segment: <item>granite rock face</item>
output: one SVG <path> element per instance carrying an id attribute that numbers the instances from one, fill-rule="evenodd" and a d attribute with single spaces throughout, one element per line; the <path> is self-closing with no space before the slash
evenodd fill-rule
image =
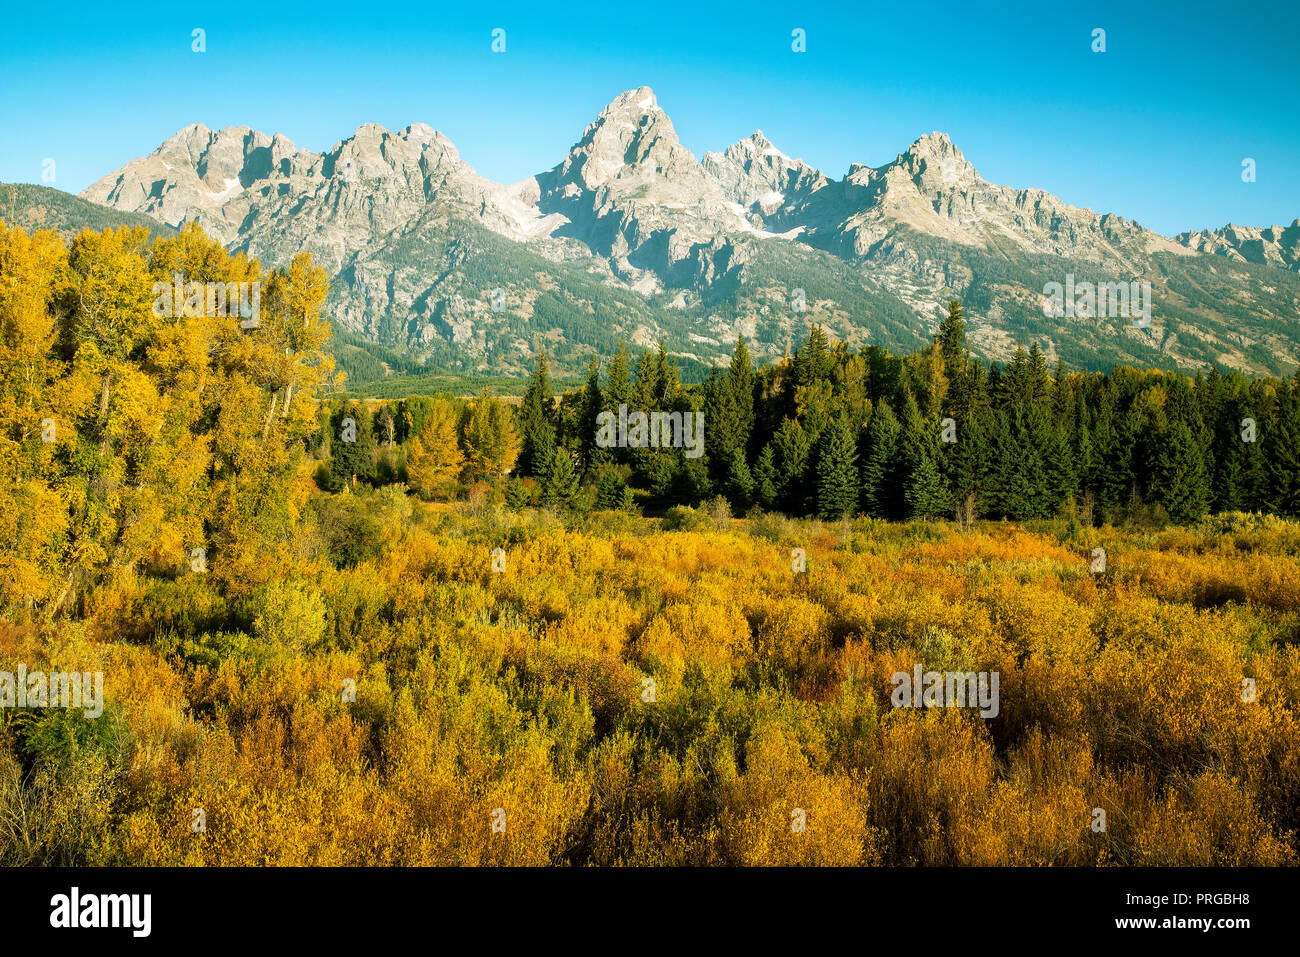
<path id="1" fill-rule="evenodd" d="M 1249 262 L 1300 271 L 1300 219 L 1296 219 L 1287 227 L 1277 225 L 1261 228 L 1229 224 L 1221 229 L 1186 232 L 1176 236 L 1177 241 L 1196 251 L 1225 257 L 1235 261 Z"/>
<path id="2" fill-rule="evenodd" d="M 706 360 L 724 357 L 738 330 L 757 330 L 756 352 L 776 354 L 812 320 L 826 322 L 844 340 L 902 345 L 923 341 L 949 297 L 966 299 L 975 347 L 991 358 L 1005 358 L 1028 329 L 1050 355 L 1108 356 L 1126 361 L 1217 361 L 1247 370 L 1291 361 L 1296 347 L 1263 330 L 1300 318 L 1300 294 L 1292 280 L 1265 281 L 1247 272 L 1230 274 L 1240 288 L 1229 305 L 1200 276 L 1253 263 L 1294 276 L 1300 268 L 1300 224 L 1262 229 L 1232 226 L 1167 238 L 1118 216 L 1072 206 L 1047 192 L 988 183 L 943 132 L 928 133 L 881 167 L 855 164 L 837 180 L 780 150 L 760 132 L 699 159 L 682 144 L 651 88 L 641 87 L 621 93 L 600 112 L 557 166 L 513 185 L 498 184 L 478 175 L 444 134 L 420 122 L 395 132 L 367 123 L 323 154 L 297 148 L 289 139 L 237 126 L 215 132 L 197 123 L 86 189 L 82 197 L 121 212 L 140 213 L 173 227 L 195 220 L 227 246 L 278 266 L 305 250 L 331 274 L 330 317 L 361 338 L 478 370 L 517 371 L 540 341 L 584 355 L 597 345 L 590 327 L 639 343 L 670 339 L 680 354 Z M 1162 321 L 1146 331 L 1051 324 L 1041 312 L 1043 283 L 1068 272 L 1095 282 L 1145 280 L 1158 284 L 1154 300 L 1181 316 L 1176 336 Z M 788 315 L 790 289 L 830 282 L 811 315 Z M 901 315 L 887 330 L 879 311 Z M 1193 280 L 1174 283 L 1170 275 L 1191 271 Z"/>

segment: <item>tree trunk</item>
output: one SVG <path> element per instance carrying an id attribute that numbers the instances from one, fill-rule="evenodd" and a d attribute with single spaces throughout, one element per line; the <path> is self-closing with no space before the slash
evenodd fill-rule
<path id="1" fill-rule="evenodd" d="M 267 439 L 278 401 L 278 392 L 273 394 L 272 400 L 264 425 L 262 437 L 264 441 Z"/>

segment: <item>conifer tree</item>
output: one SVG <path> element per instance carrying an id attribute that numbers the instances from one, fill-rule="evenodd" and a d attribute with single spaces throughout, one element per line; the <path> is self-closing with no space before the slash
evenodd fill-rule
<path id="1" fill-rule="evenodd" d="M 578 429 L 579 448 L 583 467 L 591 470 L 600 459 L 606 458 L 606 452 L 596 444 L 598 417 L 603 410 L 604 398 L 601 391 L 598 361 L 593 357 L 589 363 L 587 379 L 582 392 Z"/>
<path id="2" fill-rule="evenodd" d="M 862 460 L 861 493 L 862 510 L 875 518 L 893 518 L 901 515 L 900 500 L 901 493 L 895 468 L 898 461 L 900 426 L 889 404 L 883 400 L 875 406 L 867 432 L 866 453 Z"/>
<path id="3" fill-rule="evenodd" d="M 368 481 L 374 478 L 375 470 L 375 442 L 372 430 L 371 417 L 364 403 L 348 402 L 334 415 L 330 465 L 331 487 L 336 490 L 360 481 Z"/>
<path id="4" fill-rule="evenodd" d="M 528 489 L 520 478 L 515 477 L 507 484 L 506 495 L 506 505 L 513 511 L 519 512 L 529 504 L 530 497 Z"/>
<path id="5" fill-rule="evenodd" d="M 515 429 L 512 412 L 500 399 L 490 395 L 485 388 L 480 396 L 466 412 L 462 438 L 468 479 L 496 483 L 515 467 L 519 452 L 519 442 Z"/>
<path id="6" fill-rule="evenodd" d="M 624 342 L 620 339 L 617 351 L 611 362 L 607 385 L 603 398 L 603 410 L 608 411 L 617 416 L 620 404 L 630 404 L 633 400 L 633 389 L 631 381 L 629 361 Z"/>
<path id="7" fill-rule="evenodd" d="M 548 354 L 543 350 L 538 356 L 536 368 L 522 401 L 520 412 L 520 434 L 521 446 L 517 466 L 521 474 L 539 475 L 549 460 L 550 454 L 556 445 L 556 433 L 552 415 L 552 394 L 549 376 Z"/>
<path id="8" fill-rule="evenodd" d="M 1204 456 L 1187 424 L 1180 420 L 1174 420 L 1160 437 L 1154 463 L 1155 497 L 1174 521 L 1185 525 L 1199 520 L 1207 511 L 1209 499 L 1209 485 L 1206 473 Z"/>
<path id="9" fill-rule="evenodd" d="M 955 414 L 963 415 L 969 410 L 970 398 L 967 393 L 968 368 L 970 364 L 963 307 L 959 300 L 950 300 L 945 317 L 941 321 L 936 340 L 943 361 L 951 395 L 950 407 Z"/>
<path id="10" fill-rule="evenodd" d="M 623 507 L 626 485 L 617 472 L 612 469 L 606 469 L 601 475 L 596 488 L 595 507 L 600 510 L 617 510 Z"/>
<path id="11" fill-rule="evenodd" d="M 859 504 L 860 490 L 857 460 L 856 440 L 846 420 L 842 419 L 823 431 L 819 444 L 817 458 L 817 511 L 820 516 L 827 519 L 836 519 L 853 513 Z"/>
<path id="12" fill-rule="evenodd" d="M 783 421 L 773 439 L 779 503 L 789 514 L 804 514 L 810 497 L 809 469 L 811 450 L 811 442 L 806 432 L 796 420 L 788 418 Z"/>
<path id="13" fill-rule="evenodd" d="M 673 408 L 681 388 L 680 381 L 675 358 L 667 352 L 664 344 L 660 341 L 655 362 L 656 374 L 656 390 L 653 398 L 654 408 L 665 410 Z"/>
<path id="14" fill-rule="evenodd" d="M 634 410 L 648 413 L 657 407 L 658 398 L 662 392 L 660 377 L 660 369 L 653 354 L 647 349 L 641 355 L 636 366 L 635 384 L 633 390 L 633 402 Z"/>
<path id="15" fill-rule="evenodd" d="M 931 451 L 925 448 L 916 461 L 908 477 L 904 494 L 908 509 L 908 516 L 912 518 L 936 518 L 946 515 L 952 511 L 952 501 Z"/>
<path id="16" fill-rule="evenodd" d="M 735 448 L 732 453 L 729 471 L 726 484 L 726 495 L 735 506 L 741 509 L 747 508 L 753 501 L 755 483 L 745 457 L 744 451 L 740 448 Z"/>
<path id="17" fill-rule="evenodd" d="M 953 503 L 938 462 L 940 440 L 939 423 L 922 417 L 912 394 L 909 390 L 905 396 L 898 457 L 900 470 L 903 477 L 903 496 L 908 517 L 927 518 L 952 513 Z"/>
<path id="18" fill-rule="evenodd" d="M 814 323 L 803 346 L 797 351 L 794 362 L 794 386 L 807 386 L 815 382 L 830 379 L 833 363 L 828 337 L 820 324 Z"/>
<path id="19" fill-rule="evenodd" d="M 1275 420 L 1268 430 L 1264 444 L 1264 455 L 1268 485 L 1269 506 L 1275 513 L 1287 516 L 1300 516 L 1300 374 L 1288 384 L 1284 384 L 1279 393 Z"/>
<path id="20" fill-rule="evenodd" d="M 740 449 L 743 455 L 744 446 L 740 439 L 738 417 L 733 394 L 727 378 L 720 374 L 716 366 L 711 366 L 704 387 L 705 402 L 704 406 L 706 429 L 705 436 L 709 462 L 710 475 L 716 486 L 724 487 L 729 477 L 734 451 Z"/>
<path id="21" fill-rule="evenodd" d="M 754 499 L 759 506 L 765 509 L 771 509 L 776 503 L 779 496 L 778 481 L 772 445 L 769 443 L 764 445 L 758 457 L 753 471 L 754 487 Z"/>
<path id="22" fill-rule="evenodd" d="M 577 502 L 580 490 L 579 479 L 573 457 L 568 451 L 562 448 L 556 448 L 550 455 L 546 471 L 541 480 L 541 501 L 543 505 L 555 508 L 572 508 Z"/>
<path id="23" fill-rule="evenodd" d="M 735 422 L 736 442 L 739 448 L 748 451 L 755 418 L 754 401 L 754 372 L 744 337 L 738 335 L 728 375 L 728 387 L 735 412 Z"/>

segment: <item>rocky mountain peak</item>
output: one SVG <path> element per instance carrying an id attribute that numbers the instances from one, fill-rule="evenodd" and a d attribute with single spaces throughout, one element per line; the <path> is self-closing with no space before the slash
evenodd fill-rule
<path id="1" fill-rule="evenodd" d="M 1276 225 L 1264 228 L 1245 226 L 1230 223 L 1221 228 L 1185 232 L 1175 238 L 1176 242 L 1198 252 L 1221 256 L 1238 262 L 1250 262 L 1294 270 L 1300 269 L 1300 218 L 1287 227 Z"/>
<path id="2" fill-rule="evenodd" d="M 895 163 L 923 192 L 934 193 L 942 190 L 973 186 L 979 181 L 978 174 L 962 153 L 945 133 L 936 131 L 917 138 L 905 152 L 899 155 Z"/>
<path id="3" fill-rule="evenodd" d="M 632 184 L 649 182 L 659 177 L 669 177 L 686 172 L 696 166 L 695 158 L 679 141 L 670 118 L 659 106 L 653 91 L 648 87 L 641 87 L 621 94 L 608 104 L 587 128 L 564 162 L 556 168 L 557 178 L 564 182 L 579 181 L 584 188 L 594 189 L 620 181 Z"/>
<path id="4" fill-rule="evenodd" d="M 1074 207 L 1043 190 L 1001 186 L 984 180 L 944 132 L 927 133 L 883 166 L 852 165 L 841 181 L 782 151 L 760 130 L 696 161 L 648 86 L 619 93 L 602 108 L 557 166 L 507 188 L 477 175 L 446 136 L 422 122 L 394 131 L 368 123 L 321 154 L 297 148 L 288 138 L 241 127 L 186 126 L 153 151 L 93 184 L 82 196 L 121 211 L 142 213 L 171 226 L 194 220 L 229 247 L 276 265 L 306 250 L 333 276 L 332 318 L 361 335 L 411 346 L 428 355 L 485 357 L 519 329 L 487 308 L 483 288 L 509 288 L 522 316 L 543 287 L 551 292 L 538 321 L 563 321 L 556 300 L 613 324 L 654 302 L 694 315 L 689 338 L 706 352 L 732 334 L 704 311 L 732 296 L 758 310 L 755 285 L 822 276 L 827 287 L 847 290 L 834 315 L 847 316 L 867 301 L 929 317 L 982 282 L 989 315 L 972 315 L 972 340 L 990 355 L 1007 355 L 1014 342 L 1001 323 L 1042 319 L 1035 305 L 1043 281 L 1032 264 L 1054 255 L 1081 276 L 1155 275 L 1155 256 L 1172 254 L 1202 270 L 1230 269 L 1235 261 L 1300 271 L 1300 223 L 1260 228 L 1232 225 L 1166 239 L 1117 216 Z M 1289 276 L 1252 293 L 1264 307 L 1262 322 L 1279 322 Z M 1228 342 L 1207 334 L 1204 348 L 1245 368 L 1253 362 L 1247 340 Z M 1063 341 L 1096 350 L 1091 333 L 1056 328 Z M 651 343 L 656 320 L 644 312 L 629 333 Z M 617 297 L 617 309 L 595 308 L 608 295 Z M 598 280 L 602 293 L 575 292 Z M 1026 257 L 1023 278 L 1016 274 L 1017 255 Z M 1159 348 L 1172 353 L 1181 347 L 1172 339 Z M 1201 267 L 1201 256 L 1224 258 Z"/>
<path id="5" fill-rule="evenodd" d="M 730 202 L 743 209 L 749 221 L 767 230 L 785 230 L 791 212 L 804 206 L 812 195 L 830 184 L 826 176 L 800 159 L 792 159 L 773 144 L 759 129 L 752 135 L 733 144 L 721 153 L 707 152 L 701 160 L 702 167 L 717 184 Z"/>

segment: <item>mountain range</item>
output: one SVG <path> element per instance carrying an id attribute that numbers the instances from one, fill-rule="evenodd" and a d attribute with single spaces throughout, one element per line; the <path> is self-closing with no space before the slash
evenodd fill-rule
<path id="1" fill-rule="evenodd" d="M 529 369 L 535 349 L 545 346 L 560 371 L 579 372 L 591 354 L 608 355 L 620 337 L 636 348 L 663 343 L 687 367 L 725 361 L 737 335 L 745 335 L 758 359 L 780 356 L 816 321 L 849 345 L 912 349 L 927 340 L 949 298 L 964 300 L 973 350 L 998 361 L 1031 342 L 1074 367 L 1107 368 L 1116 362 L 1189 368 L 1214 363 L 1248 372 L 1290 373 L 1300 358 L 1300 221 L 1264 229 L 1235 226 L 1165 237 L 1114 214 L 1075 207 L 1040 189 L 1020 189 L 987 182 L 944 133 L 926 133 L 881 167 L 855 164 L 838 180 L 775 147 L 761 132 L 698 158 L 682 143 L 650 87 L 624 91 L 604 108 L 557 165 L 517 184 L 501 185 L 478 175 L 444 134 L 419 122 L 396 132 L 369 123 L 321 154 L 246 127 L 187 126 L 155 149 L 87 187 L 81 198 L 122 213 L 143 215 L 169 229 L 194 220 L 225 245 L 277 266 L 304 249 L 332 276 L 327 311 L 351 347 L 460 372 L 514 374 Z M 1079 282 L 1152 283 L 1150 326 L 1135 329 L 1127 317 L 1046 317 L 1043 288 L 1068 276 Z"/>

